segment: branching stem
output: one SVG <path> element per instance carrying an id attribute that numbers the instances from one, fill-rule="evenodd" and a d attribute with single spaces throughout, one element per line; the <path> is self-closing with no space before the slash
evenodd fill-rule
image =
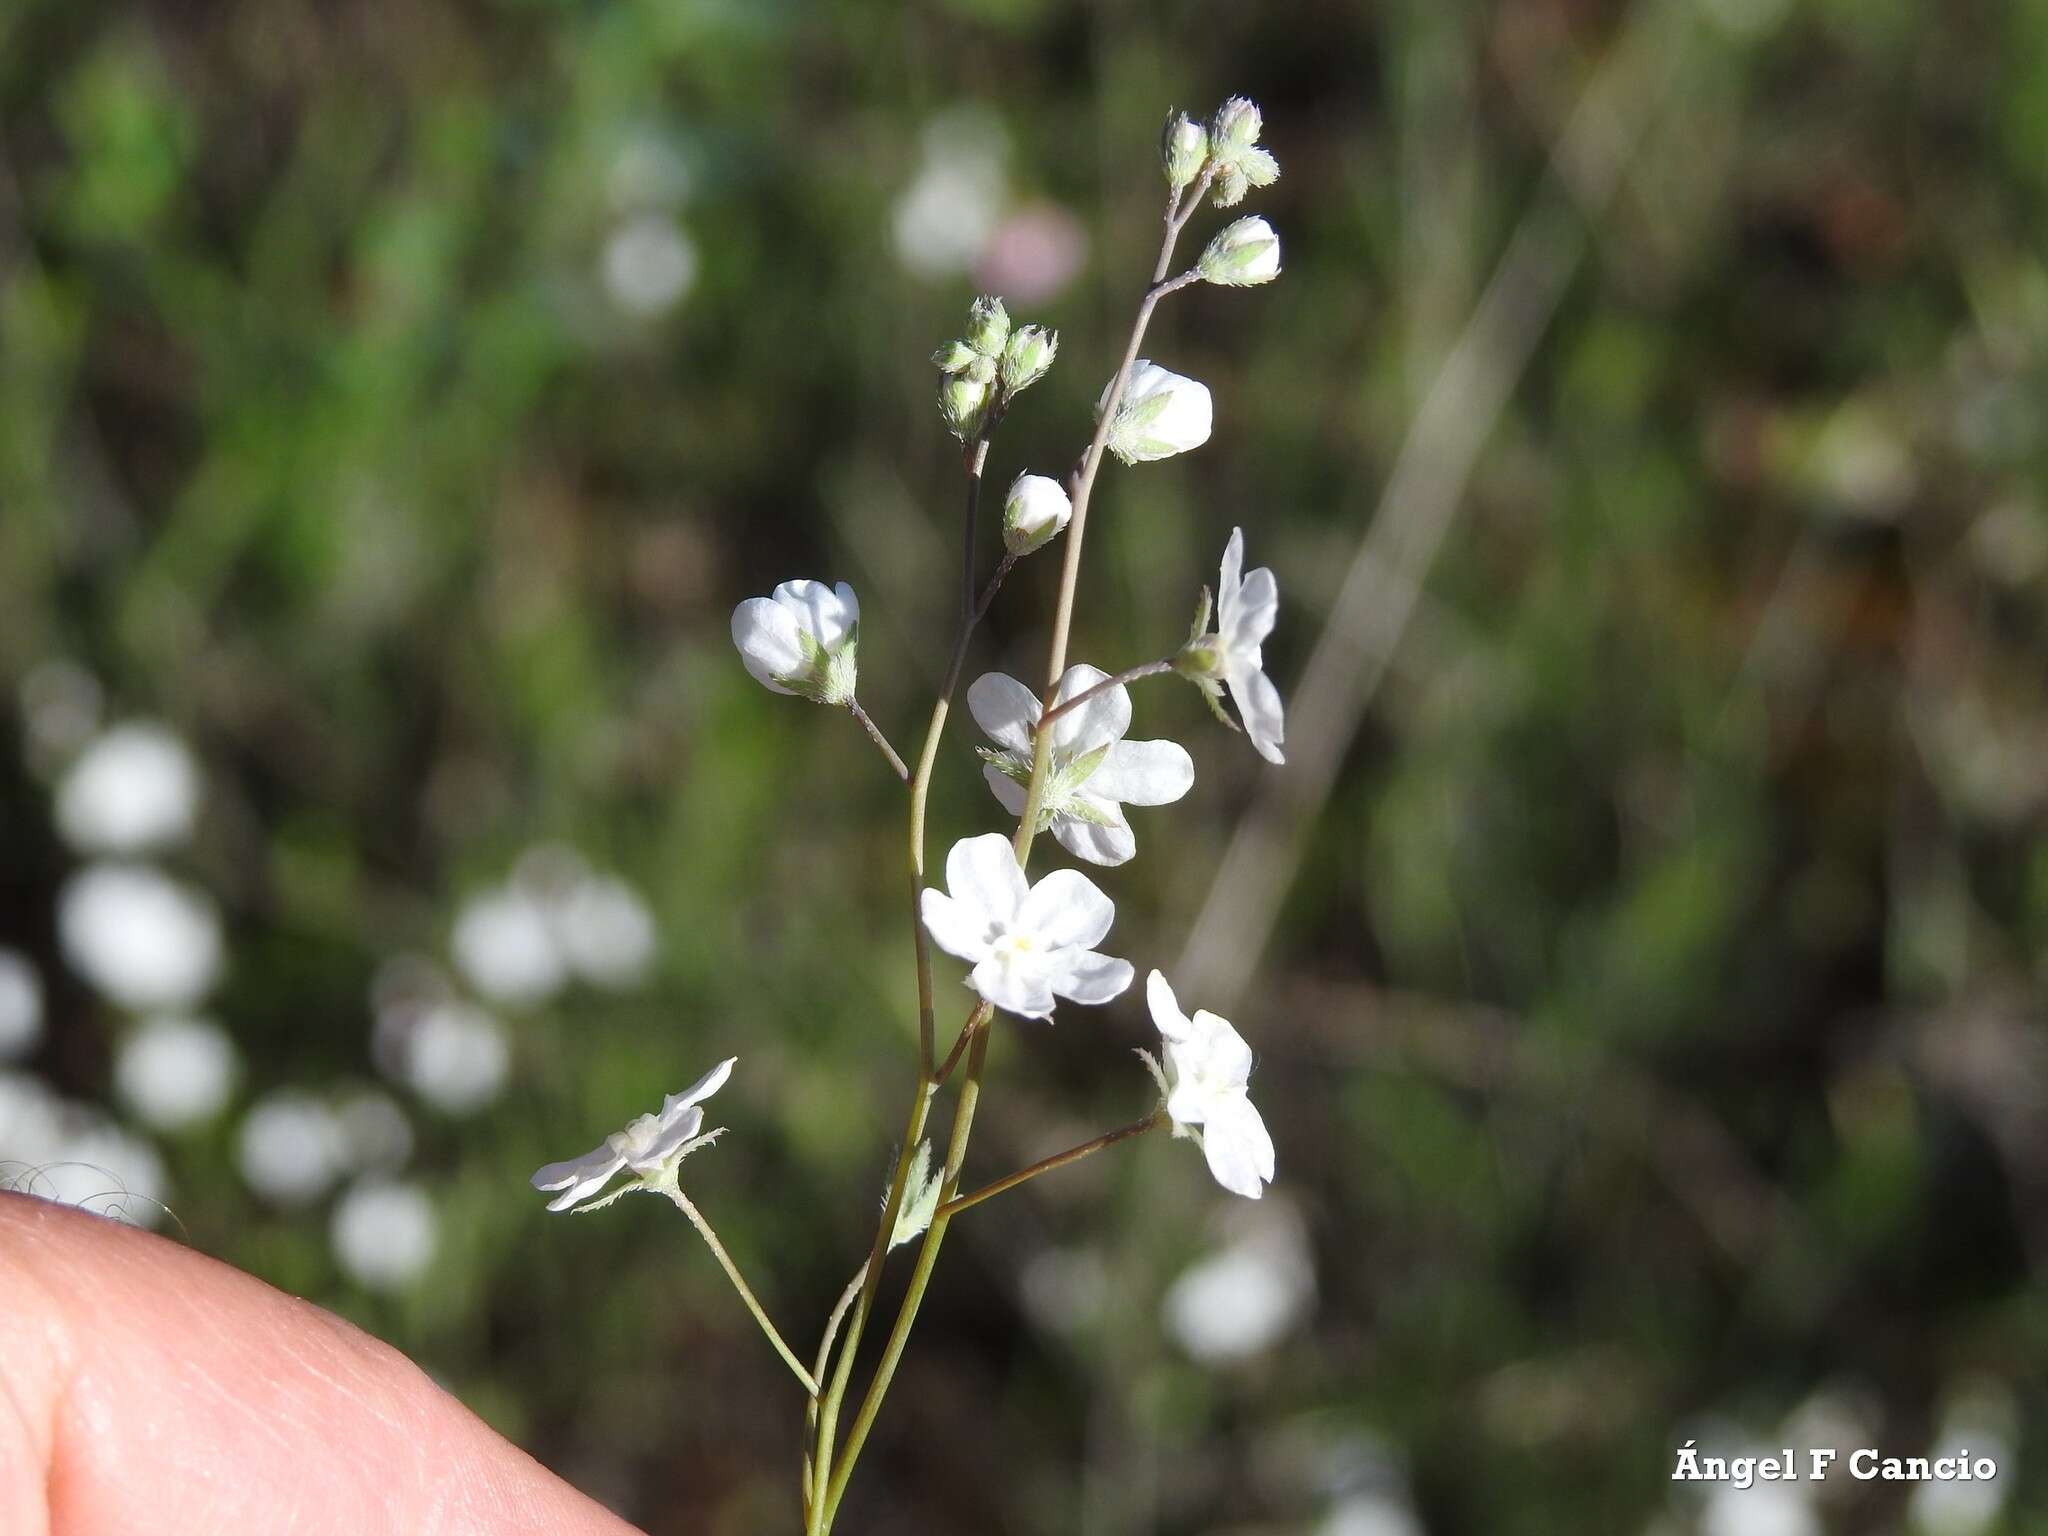
<path id="1" fill-rule="evenodd" d="M 1054 1154 L 965 1195 L 950 1199 L 938 1207 L 935 1215 L 950 1218 L 971 1207 L 1046 1173 L 1084 1159 L 1099 1151 L 1157 1128 L 1165 1123 L 1163 1111 L 1155 1110 L 1151 1115 L 1062 1152 Z"/>
<path id="2" fill-rule="evenodd" d="M 1128 669 L 1101 681 L 1050 709 L 1043 715 L 1044 723 L 1048 724 L 1102 694 L 1140 679 L 1173 671 L 1175 667 L 1175 658 L 1165 658 Z"/>
<path id="3" fill-rule="evenodd" d="M 775 1327 L 712 1227 L 682 1191 L 671 1173 L 667 1182 L 659 1186 L 659 1192 L 665 1194 L 690 1221 L 711 1250 L 743 1302 L 754 1317 L 764 1334 L 813 1399 L 818 1395 L 817 1381 L 796 1357 Z"/>

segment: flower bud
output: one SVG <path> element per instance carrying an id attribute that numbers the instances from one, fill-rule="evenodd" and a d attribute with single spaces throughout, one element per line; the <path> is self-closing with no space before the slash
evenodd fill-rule
<path id="1" fill-rule="evenodd" d="M 942 345 L 933 352 L 931 362 L 943 372 L 949 374 L 960 372 L 975 361 L 977 354 L 961 340 L 952 340 Z"/>
<path id="2" fill-rule="evenodd" d="M 1228 286 L 1251 286 L 1271 281 L 1280 272 L 1280 246 L 1277 236 L 1264 217 L 1250 216 L 1235 220 L 1212 238 L 1198 262 L 1200 276 L 1208 282 Z"/>
<path id="3" fill-rule="evenodd" d="M 1044 546 L 1064 529 L 1073 514 L 1069 497 L 1057 481 L 1045 476 L 1025 473 L 1014 481 L 1006 497 L 1003 528 L 1005 547 L 1014 556 L 1025 556 Z"/>
<path id="4" fill-rule="evenodd" d="M 1209 142 L 1206 130 L 1183 113 L 1175 113 L 1168 118 L 1162 137 L 1162 161 L 1169 188 L 1177 194 L 1198 177 L 1208 157 Z"/>
<path id="5" fill-rule="evenodd" d="M 992 381 L 973 378 L 970 371 L 943 379 L 939 393 L 939 403 L 942 417 L 950 431 L 965 444 L 979 437 L 986 423 L 994 392 Z"/>
<path id="6" fill-rule="evenodd" d="M 1262 118 L 1259 108 L 1247 98 L 1239 96 L 1230 98 L 1216 111 L 1210 131 L 1211 140 L 1219 154 L 1233 154 L 1256 144 L 1262 131 Z"/>
<path id="7" fill-rule="evenodd" d="M 972 304 L 964 337 L 967 344 L 985 357 L 996 358 L 1001 354 L 1010 333 L 1010 320 L 1000 298 L 984 296 L 976 299 Z"/>
<path id="8" fill-rule="evenodd" d="M 1126 465 L 1162 459 L 1195 448 L 1207 440 L 1212 427 L 1212 402 L 1209 390 L 1199 382 L 1174 373 L 1142 358 L 1133 363 L 1125 391 L 1111 425 L 1106 446 Z M 1108 387 L 1096 406 L 1098 419 L 1108 403 Z"/>
<path id="9" fill-rule="evenodd" d="M 1004 350 L 1000 370 L 1002 387 L 1007 394 L 1015 394 L 1042 378 L 1054 361 L 1058 347 L 1058 333 L 1035 324 L 1020 327 L 1012 333 Z"/>

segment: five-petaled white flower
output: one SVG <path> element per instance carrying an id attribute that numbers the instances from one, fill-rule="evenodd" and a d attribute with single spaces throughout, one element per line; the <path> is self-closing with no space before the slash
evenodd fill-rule
<path id="1" fill-rule="evenodd" d="M 1187 1018 L 1163 974 L 1155 969 L 1148 975 L 1147 1000 L 1155 1024 L 1163 1038 L 1164 1068 L 1145 1052 L 1139 1052 L 1159 1084 L 1174 1136 L 1194 1139 L 1202 1149 L 1213 1176 L 1226 1190 L 1256 1200 L 1275 1173 L 1275 1150 L 1262 1118 L 1247 1096 L 1247 1083 L 1254 1063 L 1251 1049 L 1228 1021 L 1203 1009 Z"/>
<path id="2" fill-rule="evenodd" d="M 1052 743 L 1038 831 L 1048 829 L 1074 856 L 1101 865 L 1118 865 L 1133 857 L 1136 842 L 1123 812 L 1123 803 L 1160 806 L 1180 799 L 1193 784 L 1193 764 L 1187 752 L 1174 741 L 1124 741 L 1133 710 L 1128 689 L 1119 684 L 1057 717 L 1052 726 Z M 1006 675 L 991 673 L 978 678 L 968 692 L 969 709 L 999 750 L 983 749 L 985 779 L 1005 809 L 1015 816 L 1024 810 L 1032 763 L 1032 739 L 1042 713 L 1040 700 L 1025 685 Z M 1068 669 L 1055 695 L 1055 707 L 1106 680 L 1108 674 L 1085 664 Z"/>
<path id="3" fill-rule="evenodd" d="M 654 1189 L 673 1177 L 676 1163 L 721 1133 L 715 1130 L 700 1136 L 704 1114 L 701 1104 L 725 1084 L 737 1060 L 729 1057 L 680 1094 L 666 1096 L 660 1113 L 639 1115 L 621 1131 L 609 1135 L 602 1145 L 580 1157 L 544 1166 L 531 1177 L 534 1189 L 561 1192 L 548 1206 L 549 1211 L 561 1212 L 597 1194 L 621 1169 L 629 1169 L 639 1178 L 598 1203 L 606 1203 L 636 1189 Z"/>
<path id="4" fill-rule="evenodd" d="M 1213 405 L 1207 386 L 1144 359 L 1134 361 L 1107 439 L 1107 447 L 1126 465 L 1163 459 L 1198 447 L 1211 436 Z M 1113 377 L 1098 401 L 1096 413 L 1099 420 L 1115 382 Z"/>
<path id="5" fill-rule="evenodd" d="M 1199 632 L 1179 654 L 1177 669 L 1200 687 L 1220 718 L 1226 721 L 1216 700 L 1226 685 L 1236 704 L 1246 733 L 1260 754 L 1275 764 L 1283 764 L 1284 714 L 1278 690 L 1262 668 L 1262 643 L 1276 624 L 1278 604 L 1277 582 L 1270 568 L 1260 568 L 1242 577 L 1243 533 L 1234 528 L 1222 559 L 1214 608 L 1215 630 L 1202 634 L 1209 612 L 1206 592 L 1196 627 Z"/>
<path id="6" fill-rule="evenodd" d="M 938 946 L 973 965 L 967 982 L 988 1003 L 1024 1017 L 1050 1018 L 1058 996 L 1083 1004 L 1103 1004 L 1125 991 L 1135 974 L 1129 962 L 1094 951 L 1113 923 L 1115 905 L 1087 877 L 1074 870 L 1056 870 L 1030 886 L 1006 835 L 992 833 L 961 840 L 949 852 L 946 869 L 947 893 L 927 888 L 920 897 L 925 926 Z"/>
<path id="7" fill-rule="evenodd" d="M 856 680 L 859 607 L 853 588 L 842 582 L 833 587 L 809 579 L 778 584 L 769 598 L 749 598 L 735 608 L 730 629 L 748 672 L 774 692 L 796 695 L 831 705 L 844 705 L 853 700 Z"/>

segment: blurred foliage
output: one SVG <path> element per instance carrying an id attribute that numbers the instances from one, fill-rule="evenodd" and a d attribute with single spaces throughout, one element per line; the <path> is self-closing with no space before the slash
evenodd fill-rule
<path id="1" fill-rule="evenodd" d="M 1217 437 L 1196 457 L 1105 478 L 1079 622 L 1082 656 L 1117 667 L 1171 642 L 1234 522 L 1286 599 L 1268 662 L 1286 691 L 1303 666 L 1419 404 L 1524 221 L 1555 209 L 1584 251 L 1460 498 L 1441 558 L 1299 860 L 1276 938 L 1233 1016 L 1263 1054 L 1254 1090 L 1282 1147 L 1275 1209 L 1307 1229 L 1317 1297 L 1304 1323 L 1248 1362 L 1195 1365 L 1161 1320 L 1169 1285 L 1242 1223 L 1187 1149 L 1147 1140 L 964 1217 L 844 1518 L 854 1531 L 1360 1531 L 1406 1498 L 1429 1533 L 1674 1529 L 1722 1518 L 1668 1481 L 1679 1441 L 1718 1432 L 1776 1447 L 1823 1409 L 1893 1454 L 1922 1454 L 1959 1392 L 2008 1414 L 1995 1531 L 2042 1530 L 2048 1066 L 2048 692 L 2048 7 L 1925 0 L 1387 0 L 1383 5 L 741 4 L 728 0 L 245 0 L 206 5 L 22 0 L 0 9 L 0 675 L 69 658 L 101 681 L 109 714 L 170 720 L 204 763 L 206 819 L 178 869 L 222 903 L 232 962 L 211 1005 L 246 1057 L 241 1094 L 372 1081 L 370 984 L 394 954 L 445 955 L 455 908 L 539 842 L 568 842 L 647 892 L 662 947 L 647 984 L 513 1011 L 509 1090 L 479 1116 L 412 1106 L 441 1245 L 426 1280 L 394 1297 L 360 1290 L 335 1267 L 324 1214 L 270 1210 L 235 1173 L 235 1115 L 167 1142 L 173 1212 L 192 1243 L 351 1315 L 411 1352 L 495 1424 L 654 1532 L 787 1528 L 801 1407 L 690 1233 L 652 1201 L 560 1222 L 523 1184 L 731 1052 L 742 1060 L 691 1184 L 793 1337 L 813 1332 L 868 1240 L 914 1045 L 899 791 L 846 721 L 755 687 L 725 638 L 730 605 L 796 574 L 851 580 L 863 596 L 863 701 L 899 742 L 916 739 L 951 623 L 958 470 L 933 410 L 929 347 L 955 331 L 977 274 L 904 265 L 895 212 L 939 143 L 994 137 L 1001 210 L 1052 209 L 1087 232 L 1078 274 L 1012 313 L 1062 329 L 1061 361 L 1000 433 L 991 478 L 1070 461 L 1157 238 L 1154 139 L 1164 108 L 1253 94 L 1286 176 L 1252 204 L 1283 230 L 1288 271 L 1271 289 L 1177 296 L 1147 349 L 1215 388 Z M 52 910 L 70 869 L 30 731 L 0 723 L 0 934 L 37 958 L 54 1028 L 31 1066 L 73 1097 L 105 1101 L 122 1018 L 65 970 Z M 1176 952 L 1239 810 L 1272 780 L 1181 688 L 1140 692 L 1140 727 L 1194 745 L 1194 796 L 1137 819 L 1141 858 L 1104 879 L 1140 970 Z M 993 1175 L 1142 1109 L 1137 998 L 1045 1028 L 1004 1023 L 971 1173 Z M 1611 66 L 1650 107 L 1603 148 L 1626 163 L 1604 208 L 1549 158 L 1587 84 Z M 970 665 L 1035 672 L 1055 562 L 1034 561 L 1006 589 Z M 964 719 L 947 739 L 932 845 L 994 825 Z M 1833 1478 L 1815 1515 L 1831 1532 L 1905 1529 L 1909 1488 Z M 620 301 L 633 221 L 688 289 L 666 306 Z"/>

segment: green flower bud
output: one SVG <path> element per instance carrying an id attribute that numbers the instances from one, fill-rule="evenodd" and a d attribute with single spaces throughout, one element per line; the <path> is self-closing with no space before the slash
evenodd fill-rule
<path id="1" fill-rule="evenodd" d="M 1014 395 L 1043 377 L 1055 359 L 1058 347 L 1058 333 L 1035 324 L 1020 327 L 1012 333 L 1004 350 L 1000 371 L 1003 390 Z"/>
<path id="2" fill-rule="evenodd" d="M 987 421 L 994 394 L 993 380 L 976 380 L 968 371 L 942 380 L 939 395 L 939 403 L 942 417 L 950 431 L 965 444 L 979 437 Z"/>
<path id="3" fill-rule="evenodd" d="M 1000 356 L 1010 333 L 1010 321 L 1002 301 L 997 297 L 984 296 L 976 299 L 971 307 L 964 338 L 967 344 L 985 357 L 993 359 Z"/>
<path id="4" fill-rule="evenodd" d="M 1219 108 L 1213 120 L 1210 133 L 1213 144 L 1219 156 L 1235 154 L 1256 144 L 1262 131 L 1262 117 L 1257 105 L 1245 97 L 1231 97 Z"/>
<path id="5" fill-rule="evenodd" d="M 931 362 L 942 371 L 948 374 L 956 373 L 968 367 L 976 358 L 977 354 L 961 340 L 955 340 L 942 344 L 932 355 Z"/>
<path id="6" fill-rule="evenodd" d="M 1252 216 L 1236 220 L 1212 237 L 1198 263 L 1198 270 L 1205 281 L 1225 286 L 1249 286 L 1271 281 L 1280 272 L 1280 245 L 1276 234 L 1264 217 Z"/>
<path id="7" fill-rule="evenodd" d="M 1162 137 L 1162 162 L 1169 188 L 1177 194 L 1198 177 L 1208 157 L 1209 141 L 1206 130 L 1183 113 L 1176 112 L 1168 117 Z"/>

